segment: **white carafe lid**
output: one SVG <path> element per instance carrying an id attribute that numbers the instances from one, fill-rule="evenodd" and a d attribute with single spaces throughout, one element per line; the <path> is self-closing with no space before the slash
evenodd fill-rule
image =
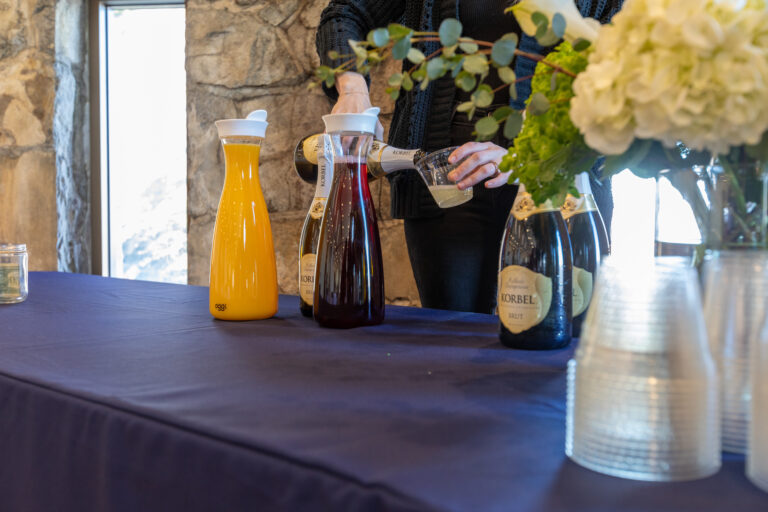
<path id="1" fill-rule="evenodd" d="M 351 132 L 358 132 L 374 134 L 378 120 L 378 116 L 380 109 L 377 107 L 371 107 L 360 113 L 329 114 L 322 117 L 326 128 L 326 133 Z"/>
<path id="2" fill-rule="evenodd" d="M 264 138 L 267 126 L 268 126 L 266 110 L 257 110 L 248 114 L 245 119 L 233 119 L 219 120 L 215 122 L 218 132 L 219 138 L 250 136 Z"/>

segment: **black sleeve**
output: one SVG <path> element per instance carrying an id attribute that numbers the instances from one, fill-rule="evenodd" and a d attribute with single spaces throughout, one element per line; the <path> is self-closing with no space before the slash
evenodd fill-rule
<path id="1" fill-rule="evenodd" d="M 589 9 L 588 16 L 596 19 L 603 24 L 610 22 L 611 18 L 621 9 L 624 0 L 591 0 L 591 5 Z"/>
<path id="2" fill-rule="evenodd" d="M 386 27 L 389 23 L 396 22 L 402 17 L 405 7 L 405 0 L 331 0 L 322 13 L 316 36 L 316 48 L 322 64 L 335 67 L 350 58 L 332 60 L 328 56 L 329 51 L 334 50 L 341 54 L 348 54 L 352 53 L 347 41 L 351 39 L 357 41 L 364 40 L 370 30 L 380 27 Z M 334 99 L 337 95 L 335 88 L 325 89 L 326 93 Z"/>

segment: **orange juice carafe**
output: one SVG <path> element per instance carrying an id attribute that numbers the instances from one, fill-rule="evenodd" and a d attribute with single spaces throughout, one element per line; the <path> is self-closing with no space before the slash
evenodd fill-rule
<path id="1" fill-rule="evenodd" d="M 278 296 L 275 255 L 270 223 L 259 180 L 259 163 L 260 145 L 267 129 L 266 111 L 253 111 L 244 119 L 219 120 L 215 123 L 220 137 L 225 158 L 226 175 L 217 214 L 212 246 L 210 276 L 209 309 L 214 317 L 224 320 L 249 320 L 270 318 L 278 311 Z"/>

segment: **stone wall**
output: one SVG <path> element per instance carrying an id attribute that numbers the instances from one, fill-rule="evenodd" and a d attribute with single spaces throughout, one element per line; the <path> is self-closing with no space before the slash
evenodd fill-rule
<path id="1" fill-rule="evenodd" d="M 297 177 L 292 167 L 292 154 L 295 143 L 303 136 L 323 131 L 321 116 L 330 111 L 330 104 L 320 90 L 306 88 L 313 69 L 318 63 L 315 47 L 315 29 L 327 0 L 188 0 L 187 6 L 188 186 L 189 231 L 188 236 L 189 284 L 207 284 L 213 227 L 223 180 L 224 163 L 213 122 L 218 119 L 243 116 L 254 109 L 267 109 L 270 123 L 261 153 L 261 180 L 271 219 L 277 255 L 280 290 L 284 293 L 297 294 L 298 245 L 302 224 L 314 192 L 314 186 L 306 184 Z M 389 218 L 389 197 L 386 179 L 371 184 L 380 220 L 379 226 L 384 253 L 386 297 L 389 303 L 417 304 L 418 296 L 407 256 L 401 222 Z M 391 115 L 392 104 L 379 87 L 373 90 L 373 103 L 383 108 L 385 124 Z"/>
<path id="2" fill-rule="evenodd" d="M 83 123 L 85 96 L 83 74 L 85 19 L 85 0 L 0 0 L 0 242 L 27 243 L 31 270 L 66 270 L 87 271 L 90 267 L 90 223 L 87 206 L 89 181 L 83 148 L 87 144 L 86 127 Z M 57 163 L 63 171 L 57 174 Z"/>
<path id="3" fill-rule="evenodd" d="M 55 192 L 56 172 L 52 125 L 55 84 L 54 57 L 54 0 L 0 0 L 0 241 L 26 243 L 29 251 L 31 269 L 57 269 L 56 237 L 57 227 Z"/>

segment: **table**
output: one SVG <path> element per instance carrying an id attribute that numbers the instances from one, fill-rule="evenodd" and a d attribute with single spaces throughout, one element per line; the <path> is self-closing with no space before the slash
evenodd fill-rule
<path id="1" fill-rule="evenodd" d="M 743 475 L 743 458 L 728 455 L 719 474 L 696 482 L 656 484 L 624 480 L 590 472 L 564 457 L 565 365 L 573 350 L 531 352 L 504 349 L 497 340 L 497 323 L 493 316 L 388 306 L 384 325 L 342 331 L 322 329 L 299 314 L 297 297 L 281 296 L 278 316 L 267 321 L 231 323 L 214 320 L 207 311 L 207 288 L 143 282 L 59 273 L 31 273 L 28 301 L 0 308 L 0 510 L 5 511 L 506 511 L 767 511 L 768 496 L 751 485 Z"/>

